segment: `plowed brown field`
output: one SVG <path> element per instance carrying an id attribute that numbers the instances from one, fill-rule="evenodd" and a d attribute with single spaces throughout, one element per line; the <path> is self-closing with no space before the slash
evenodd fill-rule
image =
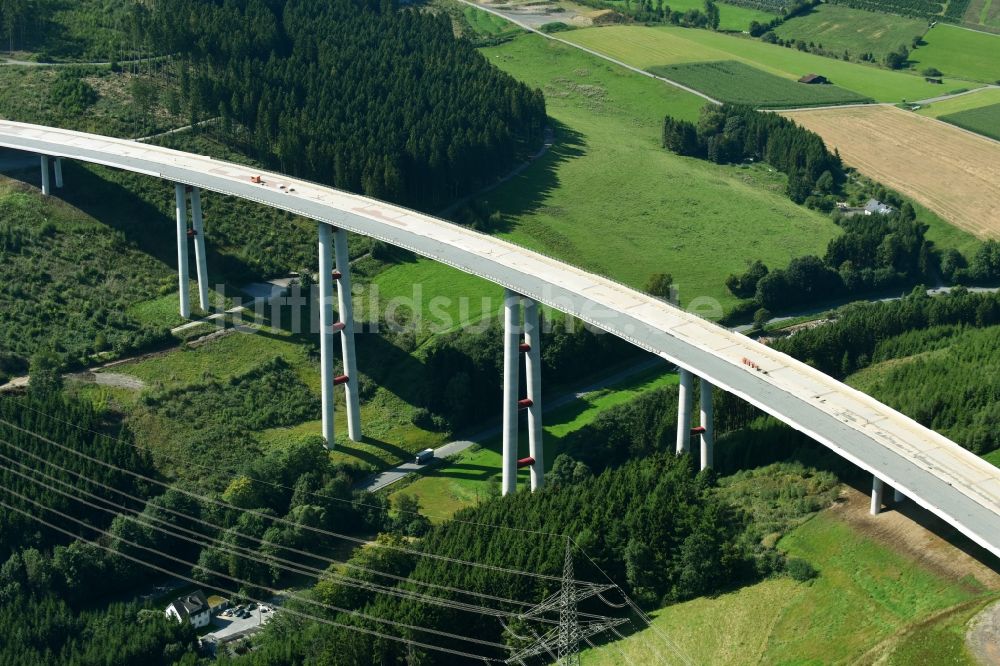
<path id="1" fill-rule="evenodd" d="M 1000 238 L 1000 143 L 973 134 L 947 124 L 890 106 L 867 106 L 783 112 L 785 116 L 822 136 L 830 149 L 837 148 L 846 164 L 923 204 L 949 222 L 981 238 Z"/>

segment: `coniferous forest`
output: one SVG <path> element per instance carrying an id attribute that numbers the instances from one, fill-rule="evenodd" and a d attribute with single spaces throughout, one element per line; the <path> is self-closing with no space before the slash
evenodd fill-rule
<path id="1" fill-rule="evenodd" d="M 319 3 L 308 0 L 243 0 L 235 2 L 192 0 L 156 0 L 143 31 L 161 50 L 182 56 L 181 91 L 193 121 L 220 116 L 225 131 L 260 158 L 287 173 L 379 198 L 422 208 L 435 208 L 505 172 L 518 158 L 520 147 L 531 148 L 541 142 L 546 116 L 543 96 L 490 65 L 467 41 L 455 39 L 448 16 L 397 8 L 389 1 L 343 0 Z"/>

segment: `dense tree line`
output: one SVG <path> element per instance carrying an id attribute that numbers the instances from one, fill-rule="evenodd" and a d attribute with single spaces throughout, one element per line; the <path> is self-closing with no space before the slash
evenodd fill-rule
<path id="1" fill-rule="evenodd" d="M 925 18 L 929 20 L 940 19 L 943 7 L 943 3 L 936 0 L 830 0 L 839 4 L 858 9 L 893 14 L 915 18 Z M 967 2 L 955 3 L 963 5 L 963 13 Z"/>
<path id="2" fill-rule="evenodd" d="M 662 142 L 664 147 L 678 154 L 705 159 L 718 163 L 741 162 L 745 160 L 763 161 L 789 176 L 787 194 L 795 202 L 820 207 L 820 197 L 836 191 L 844 179 L 844 169 L 839 155 L 828 151 L 820 136 L 777 114 L 759 112 L 751 107 L 726 104 L 721 106 L 705 105 L 697 123 L 666 117 L 663 126 Z"/>
<path id="3" fill-rule="evenodd" d="M 835 377 L 843 377 L 870 364 L 877 346 L 883 342 L 907 332 L 948 325 L 960 325 L 984 327 L 1000 324 L 1000 294 L 971 292 L 957 287 L 947 296 L 929 298 L 922 288 L 916 288 L 910 297 L 886 303 L 856 303 L 840 309 L 833 323 L 800 332 L 776 342 L 775 347 Z"/>
<path id="4" fill-rule="evenodd" d="M 408 9 L 398 10 L 389 2 L 347 0 L 319 3 L 303 0 L 232 1 L 157 0 L 145 28 L 159 46 L 186 59 L 179 83 L 193 119 L 221 115 L 224 126 L 258 156 L 289 173 L 381 198 L 422 207 L 436 207 L 504 172 L 517 159 L 519 145 L 540 143 L 545 120 L 545 105 L 541 91 L 530 89 L 489 64 L 468 42 L 455 39 L 448 16 Z"/>
<path id="5" fill-rule="evenodd" d="M 0 423 L 0 453 L 76 487 L 82 486 L 73 473 L 84 474 L 97 483 L 121 489 L 138 496 L 147 496 L 150 490 L 133 477 L 88 460 L 18 429 L 40 434 L 63 446 L 111 465 L 142 473 L 153 473 L 150 460 L 130 445 L 97 433 L 107 428 L 101 416 L 89 403 L 63 398 L 58 389 L 58 377 L 51 365 L 40 370 L 41 363 L 36 363 L 32 393 L 27 396 L 0 399 L 0 418 L 14 427 Z M 33 500 L 99 527 L 106 528 L 114 517 L 79 503 L 74 496 L 67 497 L 25 478 L 26 470 L 6 461 L 0 468 L 0 485 L 27 498 L 23 499 L 5 492 L 2 501 L 40 517 L 45 513 L 28 500 Z M 19 548 L 32 547 L 44 549 L 67 541 L 63 535 L 40 528 L 37 523 L 15 511 L 0 508 L 0 559 L 5 559 Z M 102 497 L 114 500 L 120 499 L 110 491 L 96 487 L 86 489 Z M 95 534 L 81 526 L 69 525 L 68 529 L 91 539 Z M 66 491 L 58 482 L 42 478 L 44 483 Z M 36 456 L 52 464 L 47 467 L 31 456 Z"/>
<path id="6" fill-rule="evenodd" d="M 776 341 L 775 346 L 831 375 L 842 378 L 880 363 L 897 359 L 909 359 L 906 363 L 886 365 L 884 369 L 874 368 L 857 376 L 857 383 L 866 391 L 979 454 L 1000 448 L 1000 437 L 996 428 L 999 387 L 995 352 L 1000 334 L 1000 293 L 971 293 L 959 287 L 946 296 L 929 298 L 921 286 L 905 299 L 887 303 L 858 303 L 839 310 L 835 321 Z"/>
<path id="7" fill-rule="evenodd" d="M 490 501 L 456 515 L 466 522 L 451 522 L 431 530 L 418 545 L 429 552 L 558 576 L 562 571 L 565 539 L 526 533 L 477 527 L 478 523 L 568 534 L 616 580 L 627 580 L 630 592 L 650 605 L 709 593 L 735 581 L 756 578 L 767 565 L 755 559 L 751 544 L 743 539 L 748 517 L 711 492 L 711 478 L 693 474 L 690 458 L 659 455 L 629 463 L 569 487 L 552 488 L 539 494 L 522 493 Z M 318 661 L 334 664 L 381 663 L 417 659 L 419 663 L 467 663 L 459 659 L 328 627 L 321 628 L 287 620 L 269 627 L 259 648 L 244 663 L 275 665 Z M 362 602 L 364 613 L 515 645 L 517 640 L 492 618 L 346 589 L 331 581 L 316 588 L 321 599 L 330 602 Z M 390 555 L 388 569 L 419 580 L 534 602 L 557 590 L 559 584 L 453 565 L 439 560 Z M 577 550 L 574 558 L 584 578 L 599 575 Z M 594 599 L 582 604 L 581 611 L 608 612 L 609 608 Z M 335 619 L 373 629 L 378 625 L 345 615 Z M 518 621 L 511 628 L 525 630 Z"/>
<path id="8" fill-rule="evenodd" d="M 715 0 L 705 0 L 703 8 L 692 7 L 684 11 L 675 10 L 670 7 L 669 0 L 626 0 L 622 3 L 613 3 L 606 0 L 580 0 L 582 4 L 598 9 L 609 9 L 622 14 L 634 20 L 646 23 L 668 23 L 685 27 L 698 28 L 718 29 L 720 17 L 718 7 Z"/>
<path id="9" fill-rule="evenodd" d="M 752 288 L 755 305 L 773 310 L 906 284 L 911 284 L 931 275 L 937 267 L 937 257 L 925 235 L 927 227 L 916 220 L 911 207 L 905 204 L 902 210 L 886 215 L 858 215 L 836 219 L 845 232 L 830 241 L 824 257 L 807 256 L 793 259 L 786 268 L 767 272 L 754 281 L 760 273 L 760 264 L 754 264 L 743 277 L 730 276 L 726 283 L 738 294 L 745 294 L 747 288 Z"/>
<path id="10" fill-rule="evenodd" d="M 1000 359 L 996 352 L 1000 345 L 1000 325 L 981 328 L 951 325 L 907 332 L 878 344 L 872 356 L 872 368 L 853 377 L 850 381 L 877 398 L 980 455 L 1000 448 Z M 898 359 L 903 361 L 877 365 Z"/>
<path id="11" fill-rule="evenodd" d="M 783 9 L 783 11 L 765 24 L 755 20 L 750 22 L 749 27 L 749 34 L 753 37 L 760 37 L 770 32 L 788 20 L 808 13 L 814 8 L 819 5 L 821 0 L 797 0 L 797 1 Z M 740 4 L 731 2 L 729 4 Z"/>
<path id="12" fill-rule="evenodd" d="M 188 625 L 167 620 L 161 611 L 142 610 L 138 605 L 113 604 L 109 609 L 81 610 L 51 594 L 39 596 L 28 592 L 20 592 L 4 599 L 0 607 L 0 663 L 10 666 L 37 666 L 41 664 L 60 664 L 66 666 L 90 666 L 100 664 L 114 664 L 118 666 L 192 666 L 197 663 L 194 630 Z M 34 573 L 9 562 L 0 571 L 0 584 L 29 586 Z"/>

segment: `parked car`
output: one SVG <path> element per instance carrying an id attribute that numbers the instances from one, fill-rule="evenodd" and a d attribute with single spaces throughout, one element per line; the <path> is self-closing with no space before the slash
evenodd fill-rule
<path id="1" fill-rule="evenodd" d="M 257 604 L 253 602 L 247 605 L 247 609 L 248 611 L 252 611 L 256 609 L 257 608 Z"/>

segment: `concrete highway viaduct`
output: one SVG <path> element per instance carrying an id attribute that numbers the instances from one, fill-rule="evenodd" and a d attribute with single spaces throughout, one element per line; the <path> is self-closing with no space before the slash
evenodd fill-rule
<path id="1" fill-rule="evenodd" d="M 336 386 L 345 386 L 349 438 L 361 440 L 347 232 L 373 237 L 504 287 L 503 493 L 516 490 L 518 411 L 528 411 L 530 456 L 519 463 L 530 468 L 532 489 L 542 487 L 544 463 L 541 442 L 539 305 L 549 306 L 626 340 L 678 366 L 681 375 L 677 451 L 687 452 L 692 433 L 699 437 L 701 466 L 713 464 L 712 387 L 734 394 L 820 442 L 873 476 L 872 513 L 880 511 L 885 486 L 932 512 L 995 555 L 1000 555 L 1000 470 L 951 441 L 876 400 L 784 354 L 636 290 L 511 243 L 404 208 L 275 173 L 137 142 L 41 126 L 0 121 L 0 146 L 40 155 L 43 192 L 50 194 L 53 168 L 56 188 L 63 186 L 62 160 L 71 159 L 135 172 L 174 183 L 176 190 L 180 312 L 188 318 L 188 246 L 194 243 L 201 307 L 209 308 L 201 200 L 202 190 L 234 196 L 316 220 L 318 234 L 323 436 L 333 446 L 333 393 Z M 691 428 L 694 378 L 700 378 L 701 423 Z M 345 374 L 334 375 L 335 341 L 339 335 Z M 519 396 L 519 372 L 526 369 L 528 396 Z M 333 298 L 336 285 L 339 321 L 334 321 Z"/>

